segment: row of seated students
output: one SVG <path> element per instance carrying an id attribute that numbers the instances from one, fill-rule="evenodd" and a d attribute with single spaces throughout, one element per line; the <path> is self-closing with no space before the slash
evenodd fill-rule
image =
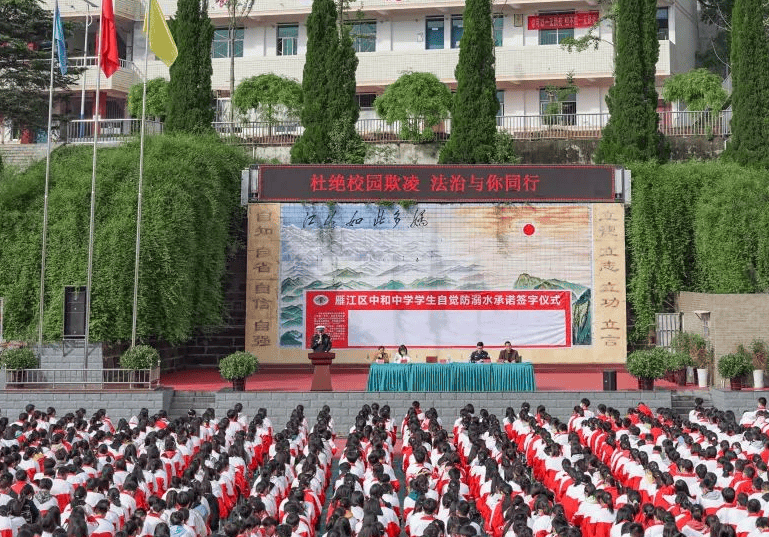
<path id="1" fill-rule="evenodd" d="M 136 416 L 113 423 L 103 409 L 88 417 L 84 408 L 58 418 L 53 407 L 42 412 L 29 405 L 16 421 L 0 419 L 0 537 L 206 537 L 218 532 L 234 536 L 245 533 L 241 518 L 249 519 L 253 534 L 272 535 L 279 528 L 295 522 L 294 492 L 316 480 L 327 482 L 330 471 L 332 433 L 319 425 L 329 413 L 323 411 L 314 436 L 309 434 L 301 405 L 297 407 L 283 431 L 275 434 L 265 409 L 260 409 L 250 422 L 238 403 L 217 421 L 211 408 L 198 417 L 193 410 L 184 418 L 171 421 L 163 410 L 151 416 L 145 408 Z M 291 458 L 304 460 L 294 468 L 284 464 Z M 312 499 L 318 517 L 321 499 Z"/>
<path id="2" fill-rule="evenodd" d="M 622 413 L 599 404 L 597 414 L 590 411 L 590 401 L 583 400 L 569 421 L 561 423 L 540 406 L 533 413 L 526 403 L 518 412 L 509 407 L 502 422 L 483 409 L 476 415 L 471 405 L 462 409 L 450 436 L 433 409 L 423 412 L 415 401 L 401 425 L 403 440 L 403 468 L 409 490 L 401 509 L 391 494 L 392 468 L 392 419 L 382 420 L 375 409 L 364 407 L 349 437 L 339 482 L 332 502 L 329 537 L 395 535 L 399 509 L 404 532 L 413 537 L 441 535 L 470 536 L 483 533 L 495 537 L 575 537 L 666 536 L 756 537 L 769 531 L 769 521 L 763 515 L 769 499 L 765 458 L 769 455 L 766 436 L 752 423 L 739 425 L 731 412 L 698 409 L 689 420 L 681 420 L 668 409 L 658 409 L 655 414 L 643 403 Z M 765 424 L 769 416 L 760 410 L 755 418 Z"/>
<path id="3" fill-rule="evenodd" d="M 767 414 L 764 403 L 737 422 L 733 413 L 698 407 L 683 421 L 666 408 L 653 412 L 643 404 L 623 412 L 599 405 L 595 414 L 584 399 L 567 422 L 558 422 L 541 406 L 534 411 L 525 403 L 518 412 L 509 407 L 502 420 L 482 409 L 477 415 L 471 404 L 461 409 L 451 431 L 446 429 L 434 408 L 423 411 L 415 400 L 400 425 L 406 494 L 401 506 L 397 493 L 401 487 L 392 464 L 398 428 L 387 405 L 364 405 L 338 454 L 330 408 L 324 406 L 311 428 L 300 404 L 282 431 L 274 432 L 263 408 L 250 422 L 238 404 L 217 422 L 212 410 L 170 422 L 163 411 L 152 417 L 146 411 L 114 425 L 102 410 L 87 419 L 83 409 L 58 419 L 53 408 L 44 413 L 30 407 L 15 423 L 0 418 L 0 537 L 147 537 L 204 537 L 218 530 L 229 537 L 317 537 L 323 505 L 328 504 L 325 537 L 398 537 L 403 530 L 411 537 L 470 537 L 484 534 L 494 537 L 681 537 L 769 537 L 769 520 L 764 516 L 769 500 Z M 339 475 L 326 499 L 334 456 L 340 456 Z"/>

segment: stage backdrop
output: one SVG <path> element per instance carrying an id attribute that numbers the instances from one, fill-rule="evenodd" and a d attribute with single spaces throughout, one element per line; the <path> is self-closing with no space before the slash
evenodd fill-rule
<path id="1" fill-rule="evenodd" d="M 477 341 L 482 339 L 493 355 L 508 338 L 527 360 L 538 362 L 624 362 L 626 344 L 625 317 L 624 209 L 622 203 L 436 203 L 432 202 L 370 203 L 260 203 L 249 206 L 247 317 L 246 347 L 266 363 L 305 363 L 308 344 L 315 324 L 325 324 L 334 339 L 338 363 L 365 363 L 380 343 L 392 353 L 399 344 L 408 345 L 412 357 L 423 362 L 426 356 L 465 361 Z"/>

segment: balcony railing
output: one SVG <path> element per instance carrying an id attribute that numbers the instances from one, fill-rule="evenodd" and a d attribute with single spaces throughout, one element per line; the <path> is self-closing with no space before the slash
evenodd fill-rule
<path id="1" fill-rule="evenodd" d="M 8 370 L 4 369 L 0 382 L 5 382 L 5 389 L 14 389 L 37 390 L 45 389 L 80 390 L 101 390 L 105 389 L 114 390 L 147 390 L 156 388 L 159 384 L 160 368 L 131 370 L 117 368 L 111 369 L 38 369 Z"/>
<path id="2" fill-rule="evenodd" d="M 98 123 L 98 138 L 97 143 L 112 143 L 119 142 L 140 134 L 141 123 L 140 119 L 101 119 Z M 82 144 L 93 143 L 94 129 L 94 120 L 89 118 L 84 120 L 72 120 L 67 123 L 66 139 L 60 141 L 73 144 Z M 149 135 L 162 133 L 163 123 L 147 120 L 145 133 Z"/>
<path id="3" fill-rule="evenodd" d="M 498 131 L 510 133 L 517 140 L 571 139 L 598 139 L 609 118 L 609 113 L 589 114 L 522 115 L 497 117 Z M 304 131 L 304 127 L 297 121 L 280 121 L 275 123 L 261 122 L 214 122 L 213 126 L 217 133 L 236 143 L 252 146 L 291 146 Z M 660 130 L 666 136 L 727 136 L 731 134 L 730 127 L 731 112 L 685 111 L 680 112 L 666 111 L 660 113 Z M 365 141 L 371 143 L 410 142 L 401 136 L 401 127 L 399 121 L 391 124 L 382 119 L 359 119 L 355 128 Z M 139 134 L 140 123 L 138 119 L 99 120 L 99 143 L 114 143 Z M 68 121 L 66 131 L 66 137 L 60 141 L 74 144 L 93 143 L 93 119 Z M 447 120 L 433 128 L 436 140 L 446 140 L 451 134 L 451 121 Z M 163 124 L 153 121 L 147 121 L 147 134 L 157 134 L 162 132 Z"/>

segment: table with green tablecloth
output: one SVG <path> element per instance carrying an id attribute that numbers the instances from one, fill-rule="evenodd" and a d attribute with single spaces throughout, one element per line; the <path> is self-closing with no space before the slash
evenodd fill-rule
<path id="1" fill-rule="evenodd" d="M 534 369 L 532 363 L 491 363 L 487 364 L 455 363 L 442 364 L 438 363 L 412 363 L 408 364 L 372 364 L 369 374 L 367 392 L 400 391 L 433 392 L 444 391 L 467 392 L 528 391 L 535 391 Z"/>

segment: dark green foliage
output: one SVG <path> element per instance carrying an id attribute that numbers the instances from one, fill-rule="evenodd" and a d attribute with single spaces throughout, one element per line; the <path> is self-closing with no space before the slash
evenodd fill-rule
<path id="1" fill-rule="evenodd" d="M 207 0 L 179 0 L 175 19 L 171 21 L 170 27 L 179 52 L 177 59 L 170 68 L 168 113 L 164 127 L 170 132 L 202 133 L 212 130 L 212 122 L 214 118 L 213 97 L 211 82 L 212 73 L 211 50 L 214 28 L 207 14 L 208 4 Z"/>
<path id="2" fill-rule="evenodd" d="M 631 165 L 633 176 L 633 201 L 631 205 L 627 244 L 631 261 L 629 273 L 628 296 L 635 318 L 635 327 L 629 338 L 636 340 L 644 339 L 655 324 L 655 312 L 672 311 L 674 294 L 679 291 L 691 291 L 721 293 L 753 293 L 769 291 L 769 176 L 766 171 L 748 169 L 732 163 L 711 162 L 660 165 L 653 163 Z"/>
<path id="3" fill-rule="evenodd" d="M 22 127 L 32 129 L 42 129 L 47 127 L 50 74 L 51 48 L 34 50 L 30 44 L 38 46 L 45 42 L 50 44 L 52 37 L 52 13 L 41 6 L 39 0 L 3 0 L 0 5 L 0 117 L 9 120 Z M 71 68 L 66 76 L 62 76 L 58 68 L 58 56 L 54 74 L 54 87 L 61 89 L 76 83 L 79 71 Z M 65 36 L 69 33 L 65 26 Z"/>
<path id="4" fill-rule="evenodd" d="M 769 134 L 769 58 L 769 46 L 764 25 L 764 10 L 761 0 L 735 0 L 732 16 L 732 33 L 731 62 L 733 90 L 732 95 L 733 116 L 731 122 L 732 133 L 725 156 L 744 165 L 769 166 L 769 148 L 767 141 Z"/>
<path id="5" fill-rule="evenodd" d="M 38 364 L 38 359 L 31 347 L 20 347 L 8 349 L 1 353 L 0 354 L 0 363 L 9 370 L 16 370 L 36 368 Z"/>
<path id="6" fill-rule="evenodd" d="M 233 219 L 240 216 L 239 197 L 240 170 L 248 163 L 241 149 L 226 145 L 214 136 L 153 136 L 146 139 L 143 215 L 138 318 L 138 337 L 156 336 L 175 343 L 187 339 L 196 327 L 221 323 L 226 252 Z M 139 146 L 137 141 L 118 148 L 100 149 L 98 158 L 91 339 L 106 341 L 129 340 L 131 332 Z M 0 262 L 0 296 L 6 297 L 5 328 L 8 339 L 28 339 L 36 334 L 38 307 L 44 174 L 44 163 L 38 163 L 23 173 L 0 180 Z M 52 153 L 49 205 L 48 249 L 46 267 L 44 336 L 48 340 L 59 339 L 62 333 L 63 286 L 86 283 L 91 171 L 91 147 L 64 147 Z"/>
<path id="7" fill-rule="evenodd" d="M 329 105 L 328 91 L 333 78 L 332 71 L 335 67 L 332 62 L 338 45 L 338 37 L 336 27 L 336 7 L 333 0 L 314 0 L 311 13 L 307 20 L 308 43 L 302 81 L 303 99 L 301 118 L 305 131 L 295 142 L 291 150 L 291 163 L 326 163 L 331 162 L 330 144 L 328 135 L 330 128 L 327 112 Z"/>
<path id="8" fill-rule="evenodd" d="M 383 95 L 376 98 L 374 105 L 377 114 L 389 123 L 400 122 L 401 126 L 400 135 L 402 139 L 423 142 L 431 141 L 435 139 L 434 127 L 449 117 L 452 97 L 449 88 L 433 74 L 424 72 L 412 72 L 401 75 L 396 82 L 387 87 Z"/>
<path id="9" fill-rule="evenodd" d="M 155 118 L 159 121 L 164 121 L 166 116 L 168 103 L 168 81 L 161 77 L 147 81 L 146 98 L 146 117 L 151 118 Z M 143 83 L 138 83 L 131 86 L 129 91 L 127 104 L 130 115 L 136 118 L 141 118 L 142 110 L 142 105 Z"/>
<path id="10" fill-rule="evenodd" d="M 120 365 L 122 368 L 135 370 L 144 369 L 149 369 L 156 367 L 160 364 L 160 357 L 159 353 L 154 347 L 147 345 L 138 345 L 128 348 L 120 357 Z"/>
<path id="11" fill-rule="evenodd" d="M 235 90 L 232 101 L 233 106 L 242 113 L 246 113 L 252 109 L 259 114 L 260 119 L 272 125 L 283 115 L 290 118 L 297 117 L 301 108 L 302 98 L 302 89 L 300 84 L 294 80 L 272 74 L 264 74 L 248 78 L 240 82 Z"/>
<path id="12" fill-rule="evenodd" d="M 366 147 L 356 128 L 356 124 L 359 117 L 359 108 L 356 98 L 356 72 L 358 64 L 358 59 L 355 53 L 349 27 L 343 26 L 338 44 L 335 65 L 330 77 L 331 83 L 329 90 L 329 110 L 331 125 L 329 137 L 332 162 L 340 163 L 363 164 L 366 153 Z"/>
<path id="13" fill-rule="evenodd" d="M 496 98 L 495 63 L 490 0 L 467 0 L 463 16 L 464 31 L 461 39 L 459 58 L 455 73 L 457 89 L 452 108 L 451 137 L 441 151 L 439 158 L 439 163 L 466 163 L 470 164 L 491 162 L 495 156 L 496 114 L 499 108 L 499 104 Z"/>
<path id="14" fill-rule="evenodd" d="M 654 160 L 663 161 L 667 159 L 667 151 L 663 136 L 658 129 L 659 118 L 656 110 L 658 98 L 655 86 L 656 65 L 659 55 L 659 43 L 657 39 L 656 0 L 618 0 L 617 17 L 615 31 L 615 83 L 609 90 L 606 100 L 611 117 L 604 129 L 595 157 L 596 162 L 622 164 L 635 161 Z"/>

